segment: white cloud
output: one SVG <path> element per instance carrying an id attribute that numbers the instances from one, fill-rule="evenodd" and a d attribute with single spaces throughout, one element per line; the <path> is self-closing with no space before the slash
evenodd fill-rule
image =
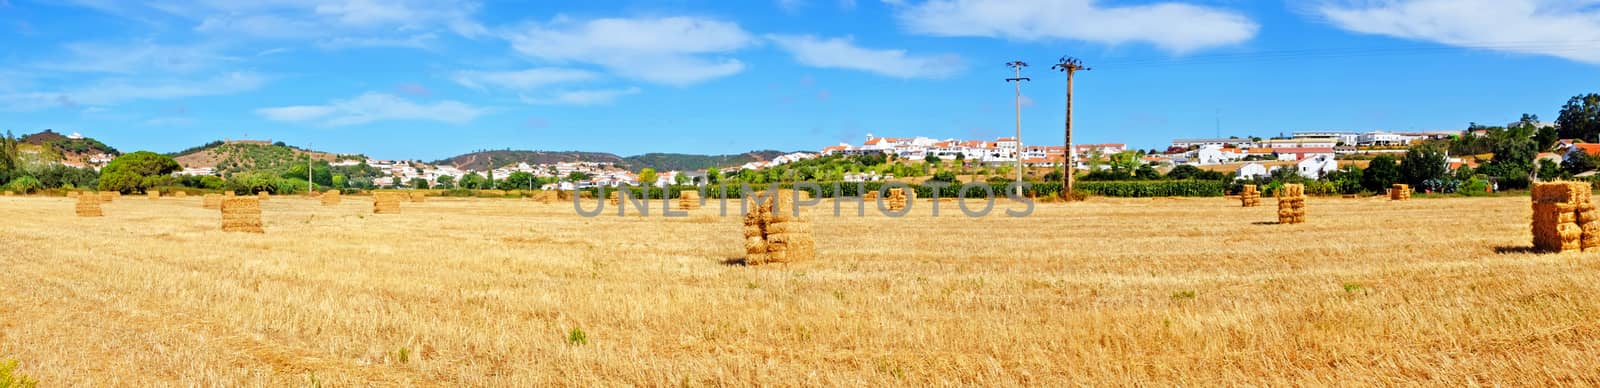
<path id="1" fill-rule="evenodd" d="M 897 5 L 896 16 L 902 26 L 911 32 L 936 36 L 967 36 L 992 37 L 1026 41 L 1066 39 L 1106 44 L 1147 43 L 1167 51 L 1180 54 L 1202 49 L 1237 44 L 1253 38 L 1259 30 L 1259 25 L 1244 15 L 1223 9 L 1173 2 L 1120 6 L 1102 5 L 1096 0 L 931 0 L 922 3 Z"/>
<path id="2" fill-rule="evenodd" d="M 324 105 L 303 105 L 265 108 L 257 109 L 254 113 L 270 120 L 292 122 L 318 122 L 322 125 L 331 126 L 341 126 L 365 124 L 377 121 L 398 120 L 417 120 L 436 121 L 457 124 L 467 123 L 488 112 L 488 109 L 475 107 L 456 101 L 443 101 L 431 104 L 419 104 L 390 94 L 369 92 L 352 99 L 336 100 Z"/>
<path id="3" fill-rule="evenodd" d="M 908 55 L 905 50 L 890 49 L 886 50 L 869 49 L 856 46 L 849 38 L 820 39 L 814 36 L 768 35 L 778 46 L 791 53 L 798 62 L 807 65 L 817 67 L 859 70 L 897 78 L 938 78 L 947 77 L 961 71 L 964 67 L 959 57 L 953 54 L 930 56 L 920 56 Z"/>
<path id="4" fill-rule="evenodd" d="M 1356 2 L 1343 1 L 1322 3 L 1316 11 L 1337 27 L 1354 32 L 1433 42 L 1456 46 L 1529 54 L 1547 55 L 1583 62 L 1600 64 L 1600 6 L 1600 0 L 1381 0 Z"/>
<path id="5" fill-rule="evenodd" d="M 636 94 L 642 91 L 637 86 L 623 89 L 603 89 L 570 91 L 558 93 L 552 97 L 544 98 L 537 98 L 526 96 L 520 96 L 524 103 L 536 105 L 578 105 L 582 106 L 608 104 L 623 96 Z"/>
<path id="6" fill-rule="evenodd" d="M 156 80 L 141 79 L 137 80 L 108 79 L 68 89 L 0 94 L 0 106 L 13 111 L 30 111 L 56 106 L 76 107 L 81 106 L 105 106 L 140 100 L 163 100 L 205 96 L 229 95 L 256 89 L 265 84 L 267 78 L 258 74 L 245 72 L 235 72 L 199 80 L 180 80 L 176 79 Z"/>
<path id="7" fill-rule="evenodd" d="M 174 16 L 196 22 L 194 31 L 212 34 L 274 39 L 310 39 L 339 42 L 400 42 L 437 31 L 445 31 L 469 38 L 487 36 L 487 29 L 472 18 L 481 6 L 476 1 L 464 0 L 259 0 L 252 1 L 214 0 L 145 3 L 98 0 L 71 0 L 81 6 L 133 19 L 146 20 Z M 324 44 L 331 48 L 365 46 L 358 44 Z"/>
<path id="8" fill-rule="evenodd" d="M 524 55 L 540 60 L 558 63 L 587 63 L 599 65 L 619 75 L 661 84 L 687 85 L 736 74 L 746 66 L 738 59 L 709 57 L 714 54 L 730 53 L 756 43 L 756 39 L 734 23 L 695 17 L 672 17 L 628 19 L 612 18 L 579 21 L 557 16 L 551 23 L 526 25 L 503 34 L 515 50 Z"/>
<path id="9" fill-rule="evenodd" d="M 492 87 L 516 90 L 529 90 L 550 85 L 564 83 L 586 81 L 598 78 L 599 74 L 589 71 L 576 69 L 547 67 L 515 71 L 458 71 L 450 76 L 451 80 L 465 87 L 481 90 Z"/>
<path id="10" fill-rule="evenodd" d="M 220 48 L 212 45 L 199 45 L 183 46 L 158 44 L 146 41 L 120 44 L 88 42 L 68 43 L 63 46 L 67 54 L 64 58 L 39 62 L 31 66 L 43 70 L 69 72 L 111 73 L 124 74 L 146 74 L 154 72 L 188 72 L 211 68 L 225 62 L 232 62 L 240 59 L 220 54 Z"/>

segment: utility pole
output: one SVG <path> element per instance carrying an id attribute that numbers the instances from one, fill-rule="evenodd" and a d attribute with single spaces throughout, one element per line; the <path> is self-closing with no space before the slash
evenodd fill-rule
<path id="1" fill-rule="evenodd" d="M 1074 180 L 1076 157 L 1075 148 L 1072 141 L 1073 84 L 1075 72 L 1092 70 L 1084 65 L 1076 58 L 1063 56 L 1052 68 L 1067 73 L 1065 112 L 1065 135 L 1064 143 L 1066 156 L 1065 167 L 1063 171 L 1063 180 L 1062 197 L 1067 198 L 1072 193 Z"/>
<path id="2" fill-rule="evenodd" d="M 1031 79 L 1020 75 L 1021 69 L 1029 65 L 1021 60 L 1009 62 L 1006 65 L 1015 71 L 1015 78 L 1006 78 L 1006 82 L 1015 82 L 1015 102 L 1016 120 L 1015 153 L 1014 157 L 1016 161 L 1017 169 L 1017 175 L 1016 179 L 1017 187 L 1017 196 L 1022 196 L 1022 190 L 1021 186 L 1023 179 L 1024 164 L 1023 161 L 1023 147 L 1021 139 L 1020 92 L 1020 85 L 1022 81 L 1031 81 Z"/>
<path id="3" fill-rule="evenodd" d="M 311 151 L 315 143 L 308 143 L 306 153 L 308 160 L 308 191 L 307 195 L 310 195 L 315 192 L 314 183 L 314 171 L 312 161 L 312 156 Z"/>

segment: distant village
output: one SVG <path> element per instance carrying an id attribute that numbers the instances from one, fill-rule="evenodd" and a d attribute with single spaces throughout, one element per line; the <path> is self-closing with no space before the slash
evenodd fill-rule
<path id="1" fill-rule="evenodd" d="M 1158 167 L 1185 165 L 1223 167 L 1236 173 L 1239 179 L 1267 176 L 1281 168 L 1294 168 L 1299 175 L 1314 179 L 1339 168 L 1338 160 L 1347 155 L 1392 153 L 1401 155 L 1412 142 L 1464 135 L 1462 131 L 1391 132 L 1376 130 L 1365 132 L 1326 131 L 1297 132 L 1276 138 L 1245 137 L 1173 139 L 1167 150 L 1131 150 L 1122 143 L 1076 144 L 1071 155 L 1060 145 L 1022 145 L 1013 137 L 1002 137 L 991 140 L 938 139 L 925 137 L 881 137 L 868 134 L 860 145 L 844 143 L 823 147 L 817 152 L 795 152 L 766 160 L 718 168 L 718 173 L 729 174 L 742 170 L 757 170 L 822 156 L 885 154 L 901 160 L 922 161 L 931 158 L 994 166 L 1015 165 L 1019 156 L 1024 166 L 1038 168 L 1060 167 L 1070 157 L 1075 168 L 1082 170 L 1102 168 L 1112 155 L 1127 152 L 1139 152 L 1143 163 Z M 706 182 L 708 170 L 657 172 L 654 182 L 640 182 L 639 174 L 609 163 L 576 161 L 547 164 L 520 163 L 481 171 L 403 160 L 345 159 L 333 162 L 332 166 L 369 165 L 396 179 L 379 179 L 373 183 L 383 188 L 418 179 L 434 182 L 445 176 L 457 180 L 472 174 L 503 178 L 519 172 L 554 181 L 539 188 L 569 190 L 603 186 L 608 187 L 645 185 L 664 186 L 683 181 L 698 184 Z M 110 154 L 88 157 L 79 167 L 98 168 L 111 160 Z M 213 167 L 189 167 L 176 175 L 217 175 Z M 874 174 L 845 176 L 849 181 L 868 181 L 893 178 Z M 1476 164 L 1475 160 L 1451 157 L 1452 166 Z M 1558 153 L 1540 153 L 1539 158 L 1562 159 Z M 1568 144 L 1571 149 L 1600 145 Z M 1468 135 L 1483 136 L 1482 130 Z M 586 178 L 580 180 L 566 179 L 575 176 Z M 70 137 L 83 138 L 74 132 Z"/>

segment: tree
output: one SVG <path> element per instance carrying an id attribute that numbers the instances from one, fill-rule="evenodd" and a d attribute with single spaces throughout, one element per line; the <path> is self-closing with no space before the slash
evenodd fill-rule
<path id="1" fill-rule="evenodd" d="M 484 177 L 475 172 L 472 172 L 462 177 L 459 183 L 459 187 L 467 189 L 484 189 L 487 182 Z"/>
<path id="2" fill-rule="evenodd" d="M 1534 159 L 1539 148 L 1534 139 L 1535 126 L 1530 123 L 1522 122 L 1510 128 L 1494 128 L 1490 130 L 1491 147 L 1494 157 L 1489 163 L 1485 164 L 1482 172 L 1498 179 L 1501 185 L 1508 188 L 1526 188 L 1532 175 Z"/>
<path id="3" fill-rule="evenodd" d="M 98 187 L 102 191 L 116 191 L 125 193 L 142 192 L 146 189 L 161 186 L 170 185 L 174 179 L 169 175 L 182 167 L 171 157 L 147 151 L 139 151 L 133 153 L 121 155 L 110 162 L 102 169 Z"/>
<path id="4" fill-rule="evenodd" d="M 447 189 L 454 188 L 454 177 L 447 175 L 442 175 L 435 179 L 436 187 L 443 188 Z"/>
<path id="5" fill-rule="evenodd" d="M 1448 175 L 1448 161 L 1443 152 L 1440 145 L 1432 143 L 1420 143 L 1409 148 L 1400 167 L 1401 176 L 1403 181 L 1415 187 L 1438 191 L 1441 187 L 1437 182 Z"/>
<path id="6" fill-rule="evenodd" d="M 929 165 L 936 165 L 942 162 L 942 159 L 935 155 L 930 153 L 925 156 L 924 161 Z"/>
<path id="7" fill-rule="evenodd" d="M 1592 159 L 1592 157 L 1582 150 L 1576 149 L 1569 152 L 1566 158 L 1561 165 L 1561 169 L 1565 172 L 1567 176 L 1574 175 L 1594 170 L 1596 166 Z"/>
<path id="8" fill-rule="evenodd" d="M 7 176 L 14 171 L 20 168 L 20 158 L 17 140 L 11 132 L 7 131 L 4 137 L 0 139 L 0 183 Z"/>
<path id="9" fill-rule="evenodd" d="M 345 175 L 333 175 L 331 178 L 331 183 L 333 188 L 338 189 L 342 189 L 347 187 L 348 179 Z"/>
<path id="10" fill-rule="evenodd" d="M 932 177 L 926 180 L 932 182 L 942 182 L 956 184 L 960 183 L 955 173 L 951 171 L 941 171 L 934 173 Z"/>
<path id="11" fill-rule="evenodd" d="M 44 185 L 37 179 L 31 176 L 27 176 L 25 175 L 12 180 L 4 187 L 8 190 L 27 194 L 43 189 Z"/>
<path id="12" fill-rule="evenodd" d="M 638 175 L 639 180 L 642 185 L 651 186 L 655 184 L 658 178 L 658 175 L 655 169 L 651 168 L 643 168 Z"/>
<path id="13" fill-rule="evenodd" d="M 685 174 L 680 173 L 680 174 L 675 175 L 674 180 L 675 185 L 688 185 L 690 182 L 690 178 Z"/>
<path id="14" fill-rule="evenodd" d="M 575 182 L 584 181 L 588 180 L 592 178 L 591 174 L 579 171 L 574 171 L 566 177 L 568 182 Z"/>
<path id="15" fill-rule="evenodd" d="M 1574 96 L 1563 106 L 1556 121 L 1558 129 L 1558 135 L 1562 138 L 1574 138 L 1589 142 L 1600 142 L 1600 94 L 1592 94 Z"/>
<path id="16" fill-rule="evenodd" d="M 535 176 L 531 173 L 518 171 L 510 174 L 503 181 L 502 187 L 509 190 L 525 189 L 529 189 L 534 186 Z"/>
<path id="17" fill-rule="evenodd" d="M 1394 158 L 1389 155 L 1379 155 L 1370 161 L 1368 166 L 1363 172 L 1361 179 L 1361 185 L 1365 190 L 1373 192 L 1383 192 L 1401 179 L 1401 173 Z"/>
<path id="18" fill-rule="evenodd" d="M 426 179 L 418 177 L 420 178 L 414 178 L 409 181 L 409 186 L 416 189 L 426 189 L 430 188 L 429 182 Z"/>
<path id="19" fill-rule="evenodd" d="M 708 168 L 707 171 L 707 182 L 711 184 L 717 184 L 721 183 L 722 179 L 722 175 L 719 169 L 715 168 Z"/>

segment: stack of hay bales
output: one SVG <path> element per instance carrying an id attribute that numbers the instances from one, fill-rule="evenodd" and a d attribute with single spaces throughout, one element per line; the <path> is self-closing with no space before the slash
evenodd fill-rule
<path id="1" fill-rule="evenodd" d="M 224 194 L 225 197 L 232 197 L 236 196 L 236 193 L 232 191 L 228 191 L 224 192 Z"/>
<path id="2" fill-rule="evenodd" d="M 226 198 L 222 195 L 214 194 L 208 194 L 203 196 L 203 208 L 208 209 L 220 209 L 224 198 Z"/>
<path id="3" fill-rule="evenodd" d="M 101 196 L 90 194 L 77 196 L 78 200 L 75 209 L 76 215 L 80 217 L 102 217 L 103 213 L 101 207 Z"/>
<path id="4" fill-rule="evenodd" d="M 862 194 L 862 199 L 866 201 L 875 201 L 878 199 L 879 195 L 878 191 L 874 190 L 875 191 L 869 191 Z"/>
<path id="5" fill-rule="evenodd" d="M 1412 194 L 1412 189 L 1406 184 L 1393 184 L 1390 190 L 1390 199 L 1398 201 L 1409 200 Z"/>
<path id="6" fill-rule="evenodd" d="M 399 214 L 401 210 L 400 205 L 406 194 L 398 192 L 373 192 L 374 202 L 374 214 Z"/>
<path id="7" fill-rule="evenodd" d="M 413 191 L 408 194 L 410 202 L 416 203 L 420 203 L 425 202 L 426 192 L 420 191 Z"/>
<path id="8" fill-rule="evenodd" d="M 785 263 L 813 259 L 815 255 L 815 244 L 809 222 L 793 212 L 792 202 L 794 193 L 787 190 L 780 190 L 776 197 L 763 198 L 759 203 L 752 198 L 746 198 L 749 210 L 744 219 L 744 230 L 746 254 L 746 265 L 760 265 L 772 263 Z"/>
<path id="9" fill-rule="evenodd" d="M 4 196 L 14 196 L 16 192 L 12 191 L 5 191 L 4 194 Z"/>
<path id="10" fill-rule="evenodd" d="M 903 188 L 891 188 L 888 193 L 887 200 L 887 204 L 889 211 L 893 212 L 903 210 L 905 207 L 908 200 L 908 196 Z"/>
<path id="11" fill-rule="evenodd" d="M 683 210 L 696 210 L 702 207 L 700 194 L 698 191 L 684 190 L 679 193 L 678 209 Z"/>
<path id="12" fill-rule="evenodd" d="M 173 194 L 175 198 L 186 198 L 187 196 L 187 192 L 185 191 L 178 191 Z"/>
<path id="13" fill-rule="evenodd" d="M 161 195 L 159 190 L 150 190 L 148 191 L 147 192 L 147 198 L 152 200 L 159 199 Z"/>
<path id="14" fill-rule="evenodd" d="M 328 190 L 327 192 L 320 196 L 322 206 L 336 206 L 340 204 L 342 197 L 342 193 L 337 190 Z"/>
<path id="15" fill-rule="evenodd" d="M 107 203 L 114 202 L 114 199 L 118 197 L 119 192 L 99 192 L 99 202 L 103 203 Z"/>
<path id="16" fill-rule="evenodd" d="M 259 192 L 258 192 L 257 196 L 259 200 L 264 201 L 269 200 L 271 196 L 270 193 L 263 191 Z"/>
<path id="17" fill-rule="evenodd" d="M 613 206 L 620 206 L 620 202 L 619 191 L 612 191 L 608 193 L 607 204 Z"/>
<path id="18" fill-rule="evenodd" d="M 1242 203 L 1242 207 L 1255 207 L 1260 205 L 1260 200 L 1261 198 L 1260 193 L 1256 185 L 1244 185 L 1240 194 L 1240 199 Z"/>
<path id="19" fill-rule="evenodd" d="M 1304 194 L 1304 188 L 1303 184 L 1285 184 L 1278 192 L 1278 202 L 1279 208 L 1278 212 L 1280 224 L 1296 224 L 1305 222 L 1305 206 L 1306 198 Z"/>
<path id="20" fill-rule="evenodd" d="M 1532 230 L 1534 247 L 1539 250 L 1549 252 L 1588 251 L 1600 251 L 1600 214 L 1593 203 L 1589 184 L 1581 182 L 1553 182 L 1549 183 L 1536 183 L 1532 192 L 1533 205 Z"/>
<path id="21" fill-rule="evenodd" d="M 227 198 L 222 201 L 220 209 L 222 217 L 222 231 L 230 232 L 264 233 L 263 224 L 261 217 L 261 207 L 259 198 Z"/>

